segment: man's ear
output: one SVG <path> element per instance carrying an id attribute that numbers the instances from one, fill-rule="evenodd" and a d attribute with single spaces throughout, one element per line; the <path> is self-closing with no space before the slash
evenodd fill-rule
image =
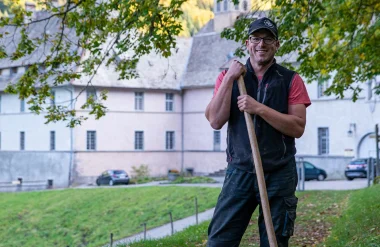
<path id="1" fill-rule="evenodd" d="M 279 40 L 276 40 L 276 51 L 280 48 L 280 44 Z"/>

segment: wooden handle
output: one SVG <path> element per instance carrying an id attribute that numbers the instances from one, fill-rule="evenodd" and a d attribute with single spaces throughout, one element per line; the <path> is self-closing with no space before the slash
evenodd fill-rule
<path id="1" fill-rule="evenodd" d="M 257 140 L 254 127 L 250 113 L 244 112 L 245 119 L 246 121 L 249 138 L 253 156 L 256 173 L 258 184 L 260 196 L 262 209 L 264 215 L 264 219 L 270 247 L 277 247 L 277 243 L 270 211 L 270 209 L 267 192 L 264 176 L 262 165 L 261 157 L 259 152 Z M 240 76 L 238 80 L 238 84 L 240 95 L 245 95 L 247 94 L 243 76 Z"/>

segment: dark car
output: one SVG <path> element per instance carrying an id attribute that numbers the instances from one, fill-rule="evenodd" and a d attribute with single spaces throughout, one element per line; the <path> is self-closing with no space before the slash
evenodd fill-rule
<path id="1" fill-rule="evenodd" d="M 306 161 L 304 161 L 305 176 L 305 180 L 313 180 L 315 179 L 319 181 L 322 181 L 327 178 L 327 174 L 325 170 L 318 168 L 312 164 Z"/>
<path id="2" fill-rule="evenodd" d="M 352 180 L 355 178 L 367 178 L 367 177 L 369 162 L 371 158 L 363 158 L 361 159 L 356 159 L 350 162 L 347 166 L 345 170 L 345 175 L 348 180 Z M 377 163 L 375 162 L 377 161 L 373 160 L 374 163 Z"/>
<path id="3" fill-rule="evenodd" d="M 123 170 L 106 170 L 108 171 L 104 171 L 96 180 L 96 183 L 98 186 L 103 185 L 108 185 L 112 186 L 116 184 L 129 184 L 129 181 L 130 179 L 127 173 Z"/>

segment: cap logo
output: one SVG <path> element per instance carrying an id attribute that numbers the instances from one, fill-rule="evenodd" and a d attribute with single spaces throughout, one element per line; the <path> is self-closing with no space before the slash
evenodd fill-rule
<path id="1" fill-rule="evenodd" d="M 264 24 L 270 28 L 273 28 L 275 26 L 272 24 L 273 23 L 268 20 L 264 20 Z"/>

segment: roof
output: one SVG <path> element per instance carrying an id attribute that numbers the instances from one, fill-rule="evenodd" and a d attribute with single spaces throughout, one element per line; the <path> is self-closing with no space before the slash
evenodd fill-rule
<path id="1" fill-rule="evenodd" d="M 220 37 L 221 34 L 214 32 L 213 28 L 214 20 L 212 20 L 204 26 L 201 30 L 193 39 L 193 43 L 186 71 L 183 77 L 182 86 L 183 88 L 204 87 L 210 87 L 215 85 L 216 79 L 221 71 L 228 68 L 233 60 L 235 59 L 245 64 L 248 57 L 248 53 L 245 57 L 239 58 L 233 55 L 236 49 L 242 45 L 232 40 L 228 40 Z M 278 63 L 286 62 L 293 63 L 296 61 L 296 55 L 294 52 L 283 57 L 276 57 Z"/>
<path id="2" fill-rule="evenodd" d="M 183 77 L 182 88 L 195 87 L 213 86 L 218 75 L 230 61 L 234 59 L 233 53 L 240 45 L 234 41 L 225 39 L 220 37 L 220 33 L 211 33 L 207 35 L 205 34 L 194 36 L 193 43 L 186 72 Z M 245 62 L 246 58 L 241 58 L 240 61 Z"/>
<path id="3" fill-rule="evenodd" d="M 119 80 L 119 72 L 115 71 L 116 64 L 111 64 L 108 68 L 104 65 L 100 66 L 96 75 L 91 79 L 92 86 L 107 87 L 139 88 L 154 89 L 169 89 L 180 90 L 180 80 L 185 69 L 188 55 L 189 55 L 191 44 L 191 39 L 187 38 L 177 38 L 177 48 L 172 49 L 172 56 L 166 58 L 153 52 L 140 58 L 140 60 L 137 66 L 138 78 L 129 80 Z M 15 61 L 8 58 L 0 60 L 0 69 L 24 66 L 37 63 L 42 63 L 45 59 L 47 55 L 51 54 L 50 50 L 53 45 L 48 41 L 46 45 L 42 45 L 33 53 Z M 45 30 L 49 35 L 59 34 L 62 29 L 60 28 L 61 20 L 53 17 L 49 21 L 45 20 L 31 24 L 27 29 L 30 39 L 41 37 Z M 16 50 L 17 46 L 21 39 L 20 29 L 14 27 L 8 26 L 0 29 L 0 33 L 9 33 L 0 40 L 0 44 L 6 48 L 6 52 L 9 56 Z M 65 28 L 64 32 L 65 36 L 63 42 L 73 42 L 72 50 L 78 49 L 77 43 L 78 39 L 74 30 Z M 18 74 L 12 77 L 6 76 L 0 76 L 0 91 L 4 90 L 9 83 L 16 83 L 23 74 Z M 79 80 L 75 80 L 71 82 L 73 85 L 86 86 L 91 76 L 84 76 Z M 36 19 L 39 20 L 49 16 L 48 12 L 35 12 Z M 52 77 L 47 80 L 50 84 L 54 81 Z"/>
<path id="4" fill-rule="evenodd" d="M 192 40 L 188 38 L 179 38 L 176 40 L 177 44 L 176 49 L 172 49 L 172 56 L 167 58 L 155 53 L 148 54 L 141 57 L 137 65 L 138 78 L 127 80 L 125 79 L 119 80 L 119 73 L 115 71 L 116 65 L 113 64 L 107 67 L 104 65 L 100 66 L 96 74 L 91 81 L 92 86 L 105 87 L 138 88 L 147 89 L 167 89 L 180 90 L 180 81 L 186 67 L 187 58 L 189 54 Z M 90 79 L 90 76 L 83 76 L 80 80 L 76 80 L 72 82 L 73 85 L 82 86 L 86 86 Z"/>
<path id="5" fill-rule="evenodd" d="M 21 40 L 21 28 L 17 28 L 13 26 L 7 26 L 0 29 L 0 33 L 4 34 L 4 37 L 0 39 L 0 46 L 4 47 L 6 52 L 9 57 L 0 60 L 0 69 L 4 68 L 24 66 L 37 63 L 41 63 L 45 60 L 47 55 L 51 54 L 50 50 L 53 45 L 51 42 L 47 42 L 43 45 L 41 45 L 31 54 L 14 61 L 9 58 L 11 54 L 14 53 Z M 43 37 L 44 32 L 45 33 L 52 36 L 48 40 L 51 40 L 55 39 L 54 35 L 58 34 L 62 31 L 61 26 L 61 19 L 55 17 L 45 20 L 44 19 L 52 15 L 45 11 L 34 12 L 35 20 L 41 20 L 40 22 L 35 22 L 29 25 L 26 29 L 29 37 L 31 40 Z M 71 51 L 78 50 L 77 43 L 78 39 L 76 35 L 75 30 L 65 27 L 62 40 L 62 44 L 71 43 Z"/>
<path id="6" fill-rule="evenodd" d="M 21 40 L 21 28 L 17 28 L 13 26 L 6 26 L 0 29 L 0 33 L 4 35 L 4 37 L 0 39 L 0 46 L 3 46 L 8 57 L 0 60 L 0 69 L 16 67 L 22 67 L 33 64 L 40 64 L 44 62 L 47 56 L 52 54 L 51 50 L 52 46 L 52 42 L 46 42 L 42 45 L 38 46 L 34 52 L 19 59 L 14 61 L 9 57 L 16 51 L 17 47 Z M 40 20 L 40 21 L 32 23 L 27 26 L 26 31 L 28 33 L 29 39 L 34 40 L 34 39 L 43 37 L 44 33 L 50 35 L 49 41 L 56 39 L 54 35 L 58 35 L 62 32 L 61 25 L 61 19 L 54 17 L 47 19 L 51 14 L 45 11 L 38 11 L 33 13 L 34 20 Z M 76 35 L 75 30 L 65 27 L 63 31 L 62 45 L 69 43 L 71 44 L 70 50 L 71 52 L 78 51 L 79 47 L 76 45 L 78 42 L 78 38 Z M 4 90 L 8 84 L 14 84 L 24 75 L 19 73 L 11 77 L 4 75 L 0 76 L 0 91 Z M 50 84 L 53 84 L 53 78 L 50 78 L 46 81 Z"/>

